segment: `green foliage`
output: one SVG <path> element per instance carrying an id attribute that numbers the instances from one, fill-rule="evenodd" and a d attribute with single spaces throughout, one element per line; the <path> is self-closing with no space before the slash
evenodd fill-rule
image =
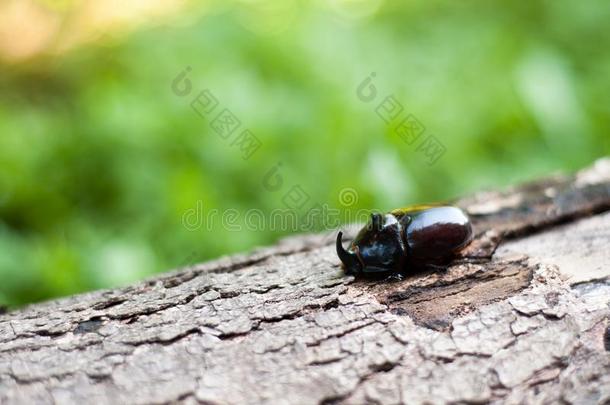
<path id="1" fill-rule="evenodd" d="M 387 210 L 408 204 L 454 198 L 480 188 L 497 187 L 560 170 L 573 171 L 610 151 L 610 32 L 607 28 L 610 7 L 604 2 L 539 1 L 493 5 L 480 2 L 386 2 L 374 11 L 349 8 L 349 1 L 334 9 L 313 3 L 286 2 L 275 14 L 231 3 L 221 11 L 188 10 L 178 24 L 141 31 L 124 40 L 83 48 L 41 66 L 3 67 L 0 84 L 0 304 L 15 305 L 96 288 L 119 285 L 171 268 L 271 243 L 292 230 L 265 229 L 232 231 L 216 220 L 211 228 L 185 226 L 182 219 L 201 202 L 204 211 L 260 209 L 265 214 L 284 207 L 283 198 L 293 185 L 300 185 L 310 198 L 298 212 L 300 218 L 316 203 L 351 212 L 359 208 Z M 253 156 L 244 160 L 238 148 L 209 128 L 213 116 L 202 118 L 189 106 L 193 98 L 207 88 L 263 143 Z M 431 166 L 423 153 L 402 140 L 375 112 L 377 105 L 391 94 L 411 113 L 447 148 L 445 154 Z M 171 89 L 172 80 L 189 65 L 193 91 L 187 96 L 177 96 Z M 374 71 L 377 98 L 368 104 L 357 97 L 356 87 Z M 263 184 L 264 174 L 281 161 L 282 189 L 270 192 Z M 357 190 L 359 200 L 353 205 L 342 204 L 339 195 L 346 188 Z"/>

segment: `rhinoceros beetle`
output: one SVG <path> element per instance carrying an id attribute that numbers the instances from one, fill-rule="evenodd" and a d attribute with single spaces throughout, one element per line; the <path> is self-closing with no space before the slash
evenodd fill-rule
<path id="1" fill-rule="evenodd" d="M 469 218 L 461 209 L 451 206 L 424 206 L 420 205 L 397 209 L 385 214 L 372 213 L 369 223 L 359 232 L 346 251 L 342 244 L 342 232 L 338 233 L 336 241 L 336 251 L 348 274 L 381 274 L 386 273 L 402 275 L 428 267 L 437 267 L 449 261 L 453 255 L 471 242 L 473 233 Z"/>

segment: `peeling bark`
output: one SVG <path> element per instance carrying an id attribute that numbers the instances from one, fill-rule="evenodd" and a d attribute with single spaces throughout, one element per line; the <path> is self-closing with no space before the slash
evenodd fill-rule
<path id="1" fill-rule="evenodd" d="M 610 209 L 610 160 L 603 160 L 574 176 L 556 177 L 500 192 L 483 192 L 456 202 L 473 216 L 476 234 L 475 242 L 444 271 L 424 273 L 391 283 L 355 279 L 343 274 L 328 235 L 297 236 L 251 254 L 229 257 L 172 272 L 126 288 L 94 292 L 35 305 L 0 315 L 0 403 L 286 403 L 290 404 L 373 403 L 610 403 L 610 271 L 608 260 Z"/>

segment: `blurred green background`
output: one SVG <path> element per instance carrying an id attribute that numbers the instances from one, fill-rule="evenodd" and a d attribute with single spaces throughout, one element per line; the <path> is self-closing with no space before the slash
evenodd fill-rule
<path id="1" fill-rule="evenodd" d="M 195 210 L 260 209 L 264 214 L 285 207 L 286 195 L 296 184 L 309 196 L 298 210 L 300 216 L 316 203 L 345 211 L 363 208 L 385 210 L 412 203 L 449 199 L 483 188 L 497 188 L 557 171 L 573 171 L 610 152 L 610 2 L 599 0 L 580 2 L 561 0 L 497 3 L 478 1 L 327 1 L 265 0 L 193 2 L 5 0 L 0 8 L 0 273 L 0 305 L 12 306 L 97 288 L 121 285 L 154 273 L 271 243 L 291 231 L 272 229 L 232 231 L 217 220 L 210 229 L 183 222 Z M 444 145 L 445 153 L 431 166 L 416 144 L 405 143 L 374 111 L 387 95 L 393 95 L 404 107 L 403 115 L 412 114 Z M 239 130 L 226 141 L 209 126 L 214 116 L 200 117 L 189 104 L 203 89 L 211 90 L 222 108 L 227 108 L 242 122 Z M 232 140 L 246 127 L 262 144 L 248 160 Z M 367 103 L 358 98 L 356 88 L 373 72 L 377 98 Z M 175 95 L 171 82 L 188 66 L 192 91 L 186 96 Z M 265 174 L 278 164 L 282 183 L 276 191 L 264 185 Z M 357 199 L 347 204 L 339 197 L 346 188 L 355 190 Z"/>

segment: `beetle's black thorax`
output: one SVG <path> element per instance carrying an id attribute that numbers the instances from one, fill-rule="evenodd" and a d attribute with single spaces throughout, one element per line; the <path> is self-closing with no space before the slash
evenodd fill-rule
<path id="1" fill-rule="evenodd" d="M 392 214 L 380 215 L 382 214 L 373 214 L 372 219 L 368 225 L 361 230 L 352 243 L 350 249 L 356 253 L 361 264 L 362 268 L 361 272 L 370 273 L 386 272 L 390 270 L 399 269 L 404 263 L 406 256 L 406 248 L 402 237 L 403 231 L 403 227 L 399 220 Z"/>

